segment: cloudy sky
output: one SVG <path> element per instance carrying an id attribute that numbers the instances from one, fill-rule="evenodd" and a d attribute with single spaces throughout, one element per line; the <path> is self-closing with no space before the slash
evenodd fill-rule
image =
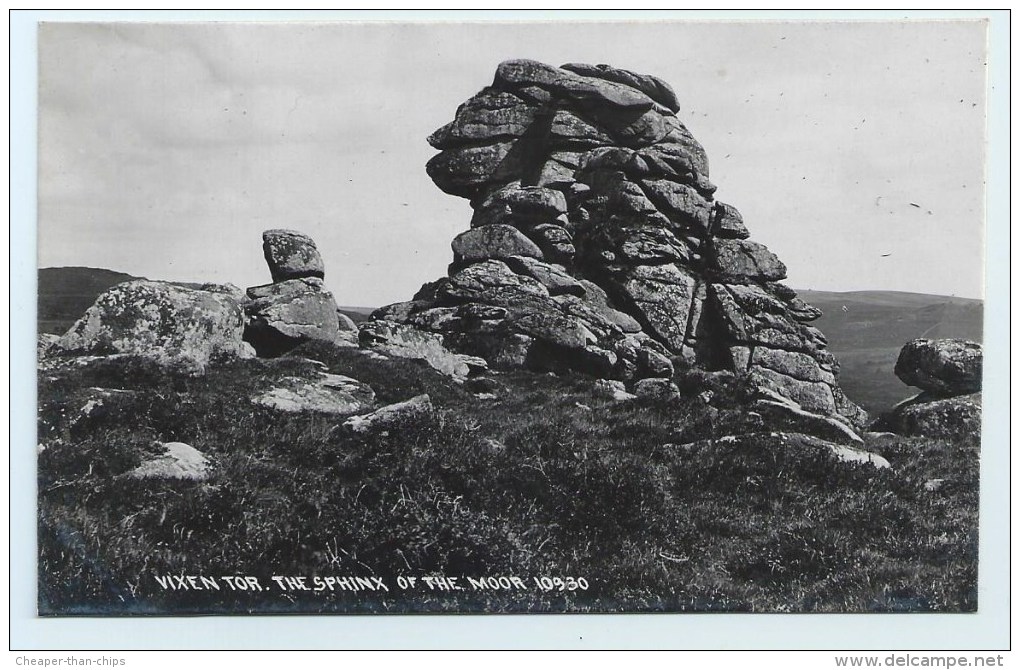
<path id="1" fill-rule="evenodd" d="M 243 287 L 270 281 L 261 250 L 261 230 L 277 227 L 300 229 L 315 238 L 326 262 L 326 280 L 340 304 L 373 306 L 408 298 L 422 283 L 446 273 L 452 237 L 469 226 L 468 202 L 441 192 L 426 176 L 424 165 L 434 152 L 424 138 L 452 118 L 458 105 L 487 84 L 500 60 L 527 57 L 549 63 L 602 62 L 662 77 L 676 88 L 682 107 L 679 116 L 706 148 L 718 197 L 740 208 L 754 239 L 768 245 L 788 265 L 790 286 L 835 291 L 882 289 L 982 297 L 985 45 L 983 22 L 820 23 L 710 22 L 395 24 L 285 23 L 253 24 L 43 24 L 39 34 L 39 267 L 78 265 L 104 267 L 158 279 L 232 282 Z"/>

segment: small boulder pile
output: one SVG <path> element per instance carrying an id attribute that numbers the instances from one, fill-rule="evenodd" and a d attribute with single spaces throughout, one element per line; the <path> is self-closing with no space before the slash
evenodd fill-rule
<path id="1" fill-rule="evenodd" d="M 45 367 L 84 357 L 134 355 L 201 374 L 209 364 L 236 357 L 278 356 L 309 340 L 317 340 L 354 347 L 358 342 L 358 328 L 348 317 L 339 311 L 332 295 L 323 285 L 324 269 L 322 259 L 312 239 L 302 233 L 286 230 L 268 230 L 263 233 L 263 249 L 274 283 L 249 288 L 246 293 L 231 284 L 197 284 L 144 280 L 127 281 L 107 289 L 64 336 L 39 338 L 40 366 Z"/>
<path id="2" fill-rule="evenodd" d="M 259 356 L 275 356 L 285 353 L 303 342 L 314 340 L 333 342 L 345 341 L 340 332 L 353 332 L 354 326 L 347 317 L 338 312 L 334 296 L 323 286 L 324 264 L 313 240 L 305 234 L 290 230 L 273 229 L 263 232 L 263 250 L 274 283 L 248 288 L 244 310 L 246 319 L 244 338 L 252 345 Z"/>
<path id="3" fill-rule="evenodd" d="M 914 339 L 902 348 L 895 367 L 895 373 L 904 383 L 922 389 L 921 393 L 901 403 L 876 423 L 876 428 L 887 430 L 906 436 L 920 436 L 942 438 L 980 435 L 981 412 L 982 348 L 980 344 L 963 339 Z"/>
<path id="4" fill-rule="evenodd" d="M 794 409 L 840 422 L 851 432 L 864 426 L 867 414 L 845 397 L 837 382 L 838 366 L 821 332 L 808 324 L 821 315 L 784 284 L 786 266 L 764 246 L 752 240 L 737 208 L 715 199 L 706 153 L 676 115 L 681 107 L 674 89 L 658 78 L 604 65 L 568 64 L 558 68 L 530 60 L 510 60 L 498 65 L 493 82 L 458 108 L 455 118 L 428 138 L 440 152 L 426 165 L 429 176 L 444 192 L 469 199 L 474 212 L 469 229 L 452 240 L 453 260 L 447 276 L 424 285 L 411 300 L 380 308 L 371 317 L 436 333 L 451 350 L 483 358 L 495 369 L 577 370 L 599 378 L 624 382 L 643 394 L 670 392 L 669 383 L 639 383 L 647 379 L 669 380 L 678 366 L 745 374 L 794 403 Z"/>

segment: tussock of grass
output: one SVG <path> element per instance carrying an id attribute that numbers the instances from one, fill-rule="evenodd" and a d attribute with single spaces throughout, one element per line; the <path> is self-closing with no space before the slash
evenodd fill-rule
<path id="1" fill-rule="evenodd" d="M 338 421 L 314 415 L 285 415 L 254 406 L 247 400 L 281 375 L 314 375 L 316 363 L 292 359 L 240 361 L 196 379 L 156 373 L 140 361 L 122 359 L 40 380 L 40 434 L 47 447 L 39 459 L 40 610 L 44 613 L 87 613 L 520 610 L 875 611 L 969 611 L 976 608 L 978 442 L 886 439 L 872 447 L 894 465 L 890 472 L 836 462 L 823 453 L 785 448 L 773 440 L 680 447 L 725 432 L 737 418 L 738 382 L 715 379 L 711 404 L 696 394 L 706 387 L 692 382 L 681 400 L 610 402 L 595 396 L 591 379 L 510 372 L 493 377 L 506 392 L 497 400 L 483 400 L 425 366 L 409 361 L 377 361 L 347 350 L 306 344 L 297 354 L 371 384 L 383 403 L 428 393 L 438 409 L 426 420 L 398 426 L 383 434 L 356 436 L 337 428 Z M 397 575 L 508 576 L 581 576 L 591 588 L 567 593 L 466 591 L 454 595 L 420 590 L 414 594 L 163 591 L 153 577 L 167 574 L 254 575 L 267 585 L 272 575 L 377 575 L 392 584 Z M 142 462 L 156 440 L 186 442 L 208 455 L 215 467 L 208 482 L 136 481 L 119 476 Z M 93 386 L 132 390 L 89 421 L 73 421 Z M 935 477 L 945 480 L 935 492 L 924 488 Z"/>

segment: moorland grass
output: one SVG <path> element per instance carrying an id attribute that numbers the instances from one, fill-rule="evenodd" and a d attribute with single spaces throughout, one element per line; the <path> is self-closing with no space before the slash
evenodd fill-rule
<path id="1" fill-rule="evenodd" d="M 714 381 L 710 400 L 703 393 L 709 380 L 678 379 L 685 392 L 681 399 L 614 402 L 598 397 L 588 377 L 514 372 L 493 376 L 499 398 L 485 401 L 424 365 L 405 360 L 377 361 L 351 350 L 305 345 L 290 358 L 233 362 L 198 377 L 174 374 L 138 359 L 118 359 L 40 376 L 39 537 L 39 607 L 42 614 L 149 614 L 170 612 L 635 611 L 972 611 L 976 608 L 978 439 L 877 438 L 869 447 L 893 463 L 890 470 L 837 462 L 825 452 L 791 448 L 773 435 L 731 444 L 697 442 L 728 433 L 743 420 L 739 382 Z M 370 383 L 383 403 L 428 393 L 437 409 L 426 418 L 361 437 L 338 428 L 338 421 L 321 415 L 278 413 L 248 401 L 282 375 L 313 375 L 317 365 Z M 272 575 L 382 577 L 390 592 L 169 590 L 159 587 L 156 575 L 252 575 L 272 587 Z M 188 442 L 213 461 L 213 476 L 206 482 L 135 480 L 121 476 L 153 452 L 153 440 Z M 396 589 L 395 577 L 466 576 L 519 576 L 529 587 L 523 591 Z M 92 387 L 125 389 L 93 417 L 78 418 Z M 588 589 L 543 591 L 532 580 L 539 576 L 585 578 Z"/>

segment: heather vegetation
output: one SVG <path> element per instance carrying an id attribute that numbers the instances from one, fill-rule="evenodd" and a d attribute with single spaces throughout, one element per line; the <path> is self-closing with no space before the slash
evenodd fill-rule
<path id="1" fill-rule="evenodd" d="M 774 432 L 721 441 L 744 416 L 741 383 L 734 376 L 678 375 L 679 398 L 613 401 L 603 398 L 586 376 L 512 372 L 458 384 L 415 361 L 366 359 L 354 349 L 308 343 L 286 358 L 239 360 L 198 377 L 176 373 L 131 356 L 53 370 L 40 378 L 39 535 L 39 601 L 41 613 L 95 613 L 518 610 L 875 611 L 968 611 L 976 609 L 978 438 L 951 441 L 871 435 L 867 447 L 890 461 L 891 469 L 838 461 L 832 454 Z M 283 376 L 314 375 L 319 367 L 372 384 L 380 399 L 389 403 L 427 392 L 436 407 L 429 417 L 366 436 L 343 431 L 335 419 L 313 413 L 284 414 L 251 404 L 247 399 Z M 135 479 L 124 475 L 151 454 L 155 440 L 187 442 L 209 456 L 214 468 L 206 481 Z M 391 591 L 281 591 L 272 576 L 377 576 Z M 266 590 L 183 590 L 162 587 L 157 578 L 171 575 L 254 576 Z M 421 586 L 427 576 L 520 578 L 527 588 L 442 591 Z M 102 412 L 82 412 L 94 387 L 130 390 L 106 402 Z M 584 578 L 587 588 L 542 590 L 534 578 Z M 396 577 L 420 579 L 414 589 L 397 589 Z M 496 399 L 478 399 L 481 387 Z"/>

